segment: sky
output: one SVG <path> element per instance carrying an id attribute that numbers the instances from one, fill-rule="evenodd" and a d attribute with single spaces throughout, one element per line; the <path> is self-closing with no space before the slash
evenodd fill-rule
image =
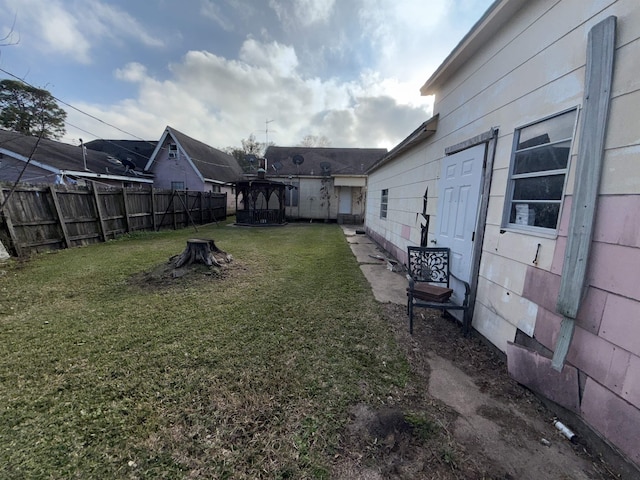
<path id="1" fill-rule="evenodd" d="M 158 140 L 168 125 L 215 148 L 237 147 L 250 136 L 282 146 L 297 146 L 306 135 L 325 136 L 333 147 L 392 148 L 432 115 L 433 98 L 420 96 L 419 89 L 494 0 L 0 0 L 0 70 L 0 78 L 16 77 L 53 94 L 67 113 L 67 133 L 61 140 L 73 144 L 98 138 Z"/>

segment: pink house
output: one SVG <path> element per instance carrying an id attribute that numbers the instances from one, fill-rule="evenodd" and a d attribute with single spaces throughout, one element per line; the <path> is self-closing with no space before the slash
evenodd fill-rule
<path id="1" fill-rule="evenodd" d="M 520 382 L 561 406 L 566 423 L 590 428 L 640 467 L 640 200 L 640 137 L 637 114 L 640 103 L 640 11 L 637 0 L 605 0 L 594 2 L 571 0 L 497 0 L 425 83 L 421 94 L 434 96 L 434 115 L 369 170 L 365 226 L 368 234 L 400 260 L 406 262 L 408 245 L 447 246 L 453 251 L 452 271 L 472 285 L 473 328 L 506 355 L 509 372 Z"/>

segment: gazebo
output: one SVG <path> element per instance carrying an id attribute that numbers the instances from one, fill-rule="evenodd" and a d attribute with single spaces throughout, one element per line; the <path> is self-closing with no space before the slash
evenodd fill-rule
<path id="1" fill-rule="evenodd" d="M 285 190 L 288 186 L 280 182 L 272 181 L 265 178 L 265 170 L 260 168 L 256 179 L 240 181 L 236 183 L 236 224 L 248 226 L 267 226 L 282 225 L 286 224 L 285 207 Z"/>

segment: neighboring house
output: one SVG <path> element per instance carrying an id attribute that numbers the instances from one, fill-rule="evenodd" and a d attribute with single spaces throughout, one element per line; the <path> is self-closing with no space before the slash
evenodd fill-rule
<path id="1" fill-rule="evenodd" d="M 235 215 L 235 192 L 234 183 L 242 177 L 242 169 L 234 157 L 190 137 L 172 128 L 167 126 L 145 166 L 145 170 L 154 174 L 154 187 L 159 189 L 182 190 L 227 193 L 227 212 Z"/>
<path id="2" fill-rule="evenodd" d="M 332 220 L 341 223 L 362 223 L 364 218 L 367 179 L 366 170 L 387 153 L 387 149 L 371 148 L 324 148 L 302 147 L 283 147 L 269 146 L 265 154 L 267 178 L 282 182 L 296 188 L 286 189 L 286 216 L 291 219 Z"/>
<path id="3" fill-rule="evenodd" d="M 35 137 L 0 129 L 0 181 L 33 184 L 84 184 L 91 181 L 98 185 L 133 188 L 137 187 L 150 189 L 154 181 L 140 171 L 124 166 L 119 160 L 104 153 L 43 138 Z"/>
<path id="4" fill-rule="evenodd" d="M 103 152 L 119 160 L 124 164 L 135 166 L 135 170 L 144 171 L 145 167 L 154 151 L 157 144 L 156 140 L 151 141 L 137 140 L 116 140 L 96 139 L 83 144 L 89 149 Z"/>
<path id="5" fill-rule="evenodd" d="M 422 95 L 435 95 L 434 115 L 369 170 L 366 221 L 367 233 L 404 263 L 407 245 L 447 246 L 453 250 L 453 271 L 471 283 L 474 303 L 473 327 L 507 355 L 509 371 L 516 379 L 573 412 L 640 466 L 640 280 L 640 135 L 638 131 L 640 96 L 640 10 L 636 0 L 585 2 L 578 0 L 497 0 L 421 88 Z"/>

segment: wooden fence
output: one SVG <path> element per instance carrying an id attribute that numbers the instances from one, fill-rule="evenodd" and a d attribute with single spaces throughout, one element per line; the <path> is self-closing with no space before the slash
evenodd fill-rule
<path id="1" fill-rule="evenodd" d="M 75 247 L 109 240 L 126 233 L 141 231 L 155 231 L 168 228 L 175 229 L 225 220 L 227 213 L 226 193 L 214 193 L 189 191 L 141 190 L 114 188 L 71 187 L 54 185 L 46 186 L 20 185 L 9 195 L 12 185 L 0 184 L 0 206 L 9 198 L 0 216 L 0 241 L 16 256 L 25 256 L 33 252 Z"/>

